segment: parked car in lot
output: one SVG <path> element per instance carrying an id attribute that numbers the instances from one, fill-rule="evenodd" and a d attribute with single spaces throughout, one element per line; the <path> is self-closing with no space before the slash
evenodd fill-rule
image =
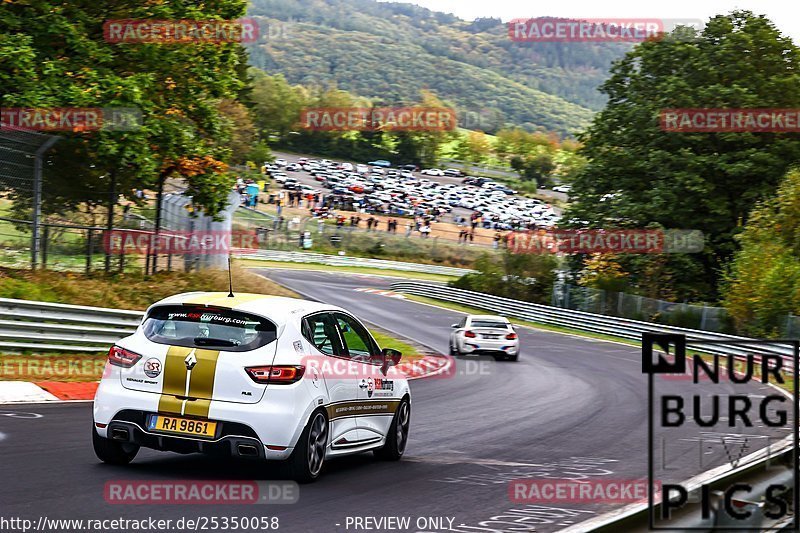
<path id="1" fill-rule="evenodd" d="M 445 175 L 444 173 L 441 169 L 437 169 L 433 168 L 435 169 L 425 169 L 421 171 L 421 174 L 426 175 L 434 176 L 438 176 L 440 177 Z"/>
<path id="2" fill-rule="evenodd" d="M 467 315 L 459 323 L 453 324 L 449 343 L 451 355 L 480 354 L 497 356 L 514 361 L 518 360 L 520 348 L 519 338 L 509 321 L 505 317 L 489 315 Z"/>
<path id="3" fill-rule="evenodd" d="M 389 161 L 385 160 L 375 160 L 377 161 L 373 161 L 366 163 L 369 165 L 387 168 L 391 167 L 391 163 Z"/>
<path id="4" fill-rule="evenodd" d="M 553 191 L 558 192 L 565 193 L 569 193 L 571 190 L 571 186 L 569 185 L 560 185 L 552 188 Z"/>
<path id="5" fill-rule="evenodd" d="M 296 172 L 302 170 L 302 168 L 300 164 L 294 163 L 290 163 L 292 164 L 287 165 L 285 169 L 287 171 Z"/>
<path id="6" fill-rule="evenodd" d="M 401 165 L 397 167 L 398 169 L 412 172 L 420 170 L 418 166 L 414 164 L 404 164 L 406 165 Z"/>
<path id="7" fill-rule="evenodd" d="M 280 167 L 285 167 L 289 164 L 288 163 L 285 159 L 276 159 L 274 164 Z"/>
<path id="8" fill-rule="evenodd" d="M 462 171 L 461 171 L 457 169 L 448 169 L 443 172 L 444 177 L 445 176 L 452 177 L 460 177 L 463 175 Z"/>
<path id="9" fill-rule="evenodd" d="M 513 189 L 484 176 L 465 177 L 461 183 L 442 183 L 436 179 L 435 174 L 446 172 L 439 169 L 426 169 L 425 178 L 417 178 L 409 170 L 378 167 L 371 168 L 363 164 L 356 165 L 354 169 L 361 172 L 348 171 L 343 163 L 326 160 L 323 167 L 322 161 L 308 160 L 304 168 L 327 189 L 332 189 L 335 194 L 357 199 L 363 196 L 363 200 L 378 212 L 397 214 L 415 214 L 420 209 L 427 210 L 436 208 L 441 212 L 447 212 L 457 207 L 473 210 L 483 214 L 485 227 L 509 230 L 533 224 L 552 226 L 560 219 L 549 207 L 545 208 L 539 200 L 518 197 Z M 372 194 L 375 189 L 386 195 L 380 198 Z M 460 170 L 448 169 L 452 175 Z"/>

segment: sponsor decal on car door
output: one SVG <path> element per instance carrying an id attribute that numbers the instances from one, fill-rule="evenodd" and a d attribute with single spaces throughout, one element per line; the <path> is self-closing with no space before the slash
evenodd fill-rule
<path id="1" fill-rule="evenodd" d="M 341 448 L 351 446 L 361 440 L 356 420 L 348 410 L 349 406 L 358 399 L 358 380 L 348 372 L 347 359 L 339 332 L 332 314 L 327 312 L 307 316 L 303 322 L 303 335 L 324 358 L 321 371 L 327 389 L 330 403 L 326 407 L 329 417 L 331 433 L 331 443 L 334 448 Z"/>
<path id="2" fill-rule="evenodd" d="M 347 407 L 351 416 L 356 417 L 361 438 L 367 442 L 381 438 L 387 434 L 394 413 L 400 402 L 393 399 L 394 381 L 385 379 L 380 369 L 380 364 L 376 358 L 380 353 L 380 349 L 365 327 L 353 317 L 343 313 L 335 313 L 337 324 L 341 332 L 348 355 L 353 363 L 358 363 L 361 368 L 359 382 L 358 401 Z"/>

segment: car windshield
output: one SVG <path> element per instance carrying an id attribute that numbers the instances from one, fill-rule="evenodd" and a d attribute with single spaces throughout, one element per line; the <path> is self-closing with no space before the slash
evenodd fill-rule
<path id="1" fill-rule="evenodd" d="M 471 327 L 480 328 L 492 328 L 507 329 L 508 324 L 504 322 L 495 320 L 472 320 L 470 324 Z"/>
<path id="2" fill-rule="evenodd" d="M 214 349 L 233 352 L 251 351 L 264 346 L 275 340 L 277 336 L 277 326 L 263 317 L 226 309 L 179 305 L 157 306 L 151 310 L 144 323 L 144 334 L 150 340 L 159 344 Z"/>

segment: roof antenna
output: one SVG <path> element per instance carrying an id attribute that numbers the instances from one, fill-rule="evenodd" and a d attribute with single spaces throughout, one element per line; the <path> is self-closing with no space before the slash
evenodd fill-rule
<path id="1" fill-rule="evenodd" d="M 230 298 L 234 298 L 235 296 L 233 293 L 232 273 L 231 268 L 231 258 L 229 254 L 228 261 L 229 281 L 229 285 L 230 291 L 228 297 Z"/>

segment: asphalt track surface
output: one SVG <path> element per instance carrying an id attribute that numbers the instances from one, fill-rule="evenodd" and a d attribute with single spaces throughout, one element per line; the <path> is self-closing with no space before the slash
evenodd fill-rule
<path id="1" fill-rule="evenodd" d="M 245 516 L 280 517 L 280 531 L 366 531 L 352 526 L 353 517 L 410 517 L 410 527 L 398 531 L 446 531 L 446 527 L 416 521 L 428 517 L 452 518 L 451 532 L 555 531 L 620 505 L 612 503 L 583 502 L 519 503 L 509 499 L 509 481 L 517 478 L 544 479 L 623 480 L 645 478 L 647 461 L 647 390 L 639 353 L 634 347 L 521 328 L 522 354 L 518 363 L 458 359 L 456 376 L 413 381 L 411 436 L 405 459 L 398 463 L 377 462 L 370 453 L 330 462 L 320 481 L 300 488 L 300 502 L 293 505 L 109 505 L 104 499 L 105 482 L 124 480 L 273 480 L 277 475 L 274 468 L 251 462 L 213 459 L 198 455 L 187 456 L 143 450 L 129 467 L 115 467 L 97 463 L 90 444 L 91 404 L 0 406 L 0 513 L 3 517 L 95 519 L 166 519 Z M 439 352 L 446 352 L 450 325 L 459 319 L 459 313 L 354 289 L 387 288 L 390 280 L 381 277 L 267 269 L 264 274 L 299 292 L 347 308 L 371 324 L 404 335 Z M 724 463 L 731 451 L 711 437 L 715 431 L 748 440 L 748 453 L 767 443 L 766 436 L 783 437 L 788 432 L 764 427 L 759 421 L 751 428 L 728 428 L 723 424 L 706 430 L 709 441 L 697 443 L 697 427 L 674 428 L 664 435 L 669 444 L 664 454 L 673 480 L 682 480 Z M 697 387 L 686 380 L 666 380 L 657 384 L 659 392 L 695 393 Z M 753 398 L 769 393 L 761 385 L 748 385 Z M 371 524 L 372 531 L 398 530 Z"/>

